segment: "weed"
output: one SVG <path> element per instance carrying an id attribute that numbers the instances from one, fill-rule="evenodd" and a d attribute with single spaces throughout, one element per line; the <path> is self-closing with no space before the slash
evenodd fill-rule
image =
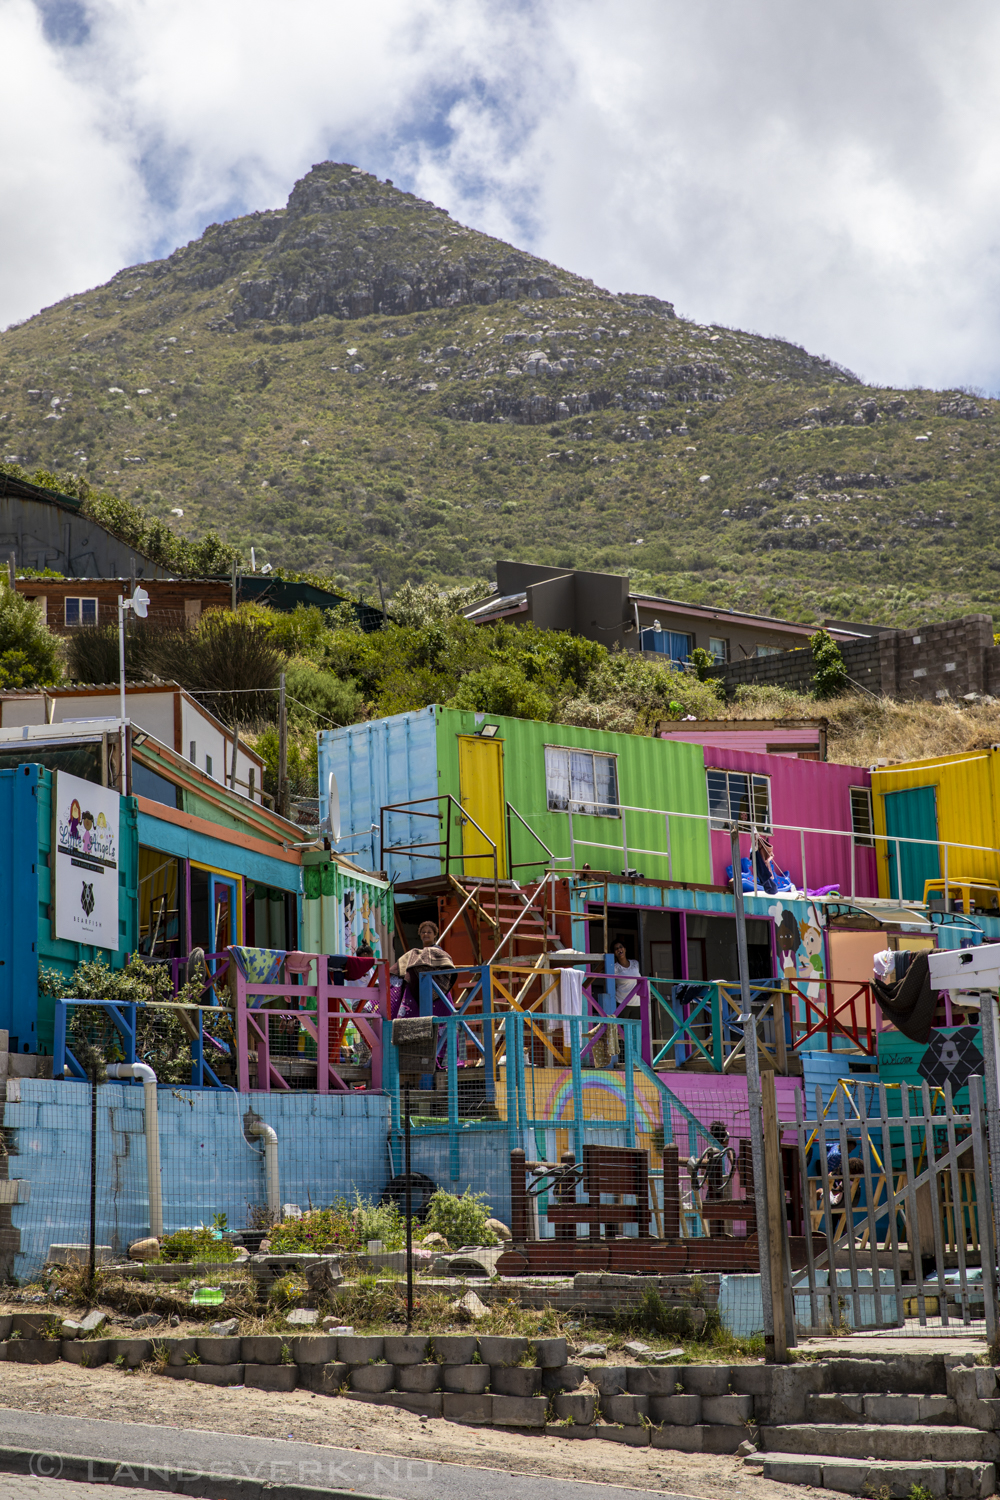
<path id="1" fill-rule="evenodd" d="M 453 1249 L 465 1245 L 494 1245 L 498 1243 L 497 1236 L 485 1227 L 492 1210 L 482 1202 L 486 1194 L 467 1191 L 460 1196 L 438 1190 L 430 1198 L 424 1221 L 424 1231 L 441 1233 Z"/>
<path id="2" fill-rule="evenodd" d="M 283 1343 L 281 1347 L 280 1360 L 279 1362 L 284 1365 L 290 1365 L 295 1363 L 289 1346 Z"/>
<path id="3" fill-rule="evenodd" d="M 185 1363 L 191 1366 L 195 1366 L 201 1363 L 200 1357 L 195 1351 L 186 1356 Z"/>
<path id="4" fill-rule="evenodd" d="M 917 1483 L 913 1483 L 908 1493 L 907 1500 L 934 1500 L 933 1492 L 927 1488 Z"/>

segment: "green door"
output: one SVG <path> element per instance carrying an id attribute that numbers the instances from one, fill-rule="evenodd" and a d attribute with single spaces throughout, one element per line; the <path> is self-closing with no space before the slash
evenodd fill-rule
<path id="1" fill-rule="evenodd" d="M 891 897 L 904 900 L 923 900 L 925 879 L 940 879 L 940 867 L 935 786 L 927 786 L 884 794 L 886 833 L 889 838 L 888 857 Z M 928 840 L 920 843 L 903 843 L 903 839 Z M 898 845 L 891 841 L 896 838 L 901 841 Z"/>

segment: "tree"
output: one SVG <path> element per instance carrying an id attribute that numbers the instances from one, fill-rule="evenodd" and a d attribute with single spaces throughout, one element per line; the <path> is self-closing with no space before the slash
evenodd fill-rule
<path id="1" fill-rule="evenodd" d="M 44 623 L 37 605 L 19 594 L 6 583 L 0 586 L 0 688 L 15 689 L 26 687 L 53 685 L 59 681 L 61 674 L 59 640 Z"/>
<path id="2" fill-rule="evenodd" d="M 810 647 L 816 671 L 812 680 L 816 698 L 823 699 L 836 697 L 845 690 L 848 680 L 843 656 L 837 644 L 825 629 L 821 629 L 810 637 Z"/>

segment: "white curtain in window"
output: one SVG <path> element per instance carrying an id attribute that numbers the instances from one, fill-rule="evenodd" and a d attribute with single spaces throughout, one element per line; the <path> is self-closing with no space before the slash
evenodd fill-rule
<path id="1" fill-rule="evenodd" d="M 547 796 L 548 809 L 564 811 L 568 809 L 570 797 L 570 777 L 569 754 L 566 750 L 553 747 L 546 747 L 545 756 Z"/>
<path id="2" fill-rule="evenodd" d="M 594 758 L 591 753 L 570 751 L 571 771 L 571 798 L 574 811 L 592 811 L 595 802 L 594 767 Z"/>
<path id="3" fill-rule="evenodd" d="M 618 811 L 618 795 L 615 758 L 611 756 L 595 755 L 594 760 L 596 794 L 600 812 Z"/>

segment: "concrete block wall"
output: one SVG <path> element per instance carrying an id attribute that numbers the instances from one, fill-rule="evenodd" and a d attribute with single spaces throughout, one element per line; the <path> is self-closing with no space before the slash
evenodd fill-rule
<path id="1" fill-rule="evenodd" d="M 254 1116 L 272 1126 L 277 1134 L 281 1201 L 322 1208 L 339 1198 L 380 1197 L 391 1174 L 388 1150 L 389 1099 L 377 1094 L 320 1095 L 304 1093 L 238 1095 L 232 1091 L 195 1091 L 161 1085 L 157 1093 L 165 1232 L 210 1221 L 224 1212 L 232 1229 L 246 1227 L 249 1206 L 267 1204 L 262 1141 L 246 1139 L 244 1128 Z M 12 1222 L 20 1240 L 12 1271 L 21 1280 L 38 1274 L 51 1243 L 84 1243 L 89 1237 L 90 1099 L 87 1085 L 26 1078 L 10 1084 L 2 1121 L 9 1135 L 9 1177 L 30 1182 L 30 1202 L 12 1207 Z M 110 1083 L 98 1088 L 97 1131 L 97 1241 L 120 1251 L 150 1228 L 141 1085 Z"/>
<path id="2" fill-rule="evenodd" d="M 980 614 L 906 630 L 891 631 L 840 646 L 849 681 L 878 695 L 901 699 L 959 699 L 970 693 L 1000 695 L 1000 650 L 993 642 L 993 624 L 990 615 Z M 808 648 L 729 663 L 718 674 L 729 697 L 741 685 L 754 684 L 783 687 L 800 692 L 810 692 L 815 668 Z"/>

